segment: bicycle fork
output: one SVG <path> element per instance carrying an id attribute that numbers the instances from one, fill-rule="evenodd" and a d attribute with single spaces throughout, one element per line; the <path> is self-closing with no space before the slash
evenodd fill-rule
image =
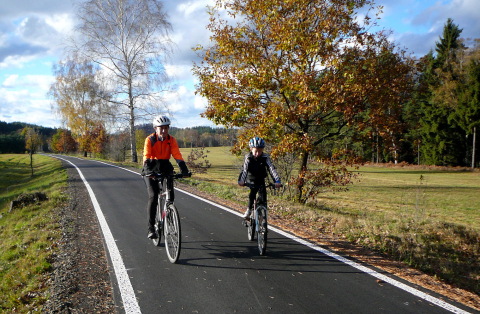
<path id="1" fill-rule="evenodd" d="M 260 210 L 255 205 L 255 212 L 254 210 L 255 216 L 255 218 L 254 216 L 256 227 L 255 225 L 256 231 L 257 233 L 261 231 L 259 228 L 258 213 Z M 263 219 L 262 224 L 267 221 L 267 210 L 265 206 L 264 208 Z M 267 230 L 266 227 L 264 231 L 266 234 Z M 262 228 L 264 227 L 262 226 L 261 226 Z"/>

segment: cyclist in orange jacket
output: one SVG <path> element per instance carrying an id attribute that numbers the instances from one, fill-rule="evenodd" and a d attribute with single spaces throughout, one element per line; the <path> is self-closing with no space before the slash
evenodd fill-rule
<path id="1" fill-rule="evenodd" d="M 154 226 L 156 213 L 156 209 L 158 202 L 158 194 L 160 193 L 159 184 L 152 178 L 157 174 L 173 174 L 174 169 L 169 157 L 173 156 L 177 163 L 183 176 L 188 176 L 188 169 L 186 164 L 179 149 L 176 139 L 172 136 L 168 134 L 171 121 L 167 116 L 162 115 L 154 118 L 153 123 L 154 133 L 148 136 L 145 140 L 142 175 L 146 184 L 149 197 L 147 205 L 148 231 L 148 238 L 152 239 L 157 235 L 154 231 Z M 170 189 L 170 201 L 174 200 L 173 178 L 167 179 L 167 184 Z"/>

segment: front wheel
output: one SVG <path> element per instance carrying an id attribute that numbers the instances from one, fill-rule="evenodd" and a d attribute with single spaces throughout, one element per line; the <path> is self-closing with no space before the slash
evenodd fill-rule
<path id="1" fill-rule="evenodd" d="M 161 219 L 163 205 L 162 201 L 159 200 L 157 207 L 157 214 L 155 219 L 155 223 L 154 227 L 156 235 L 156 238 L 152 239 L 154 245 L 156 246 L 160 246 L 161 241 L 161 237 L 163 229 L 163 222 Z"/>
<path id="2" fill-rule="evenodd" d="M 267 244 L 267 236 L 268 232 L 267 227 L 267 221 L 266 210 L 264 207 L 260 207 L 257 212 L 258 212 L 258 227 L 257 235 L 259 254 L 261 255 L 265 255 Z"/>
<path id="3" fill-rule="evenodd" d="M 255 237 L 255 231 L 256 233 L 255 226 L 255 221 L 253 213 L 253 211 L 252 210 L 252 215 L 250 216 L 250 220 L 246 222 L 247 224 L 247 230 L 248 240 L 250 241 L 254 241 Z"/>
<path id="4" fill-rule="evenodd" d="M 166 215 L 164 219 L 164 228 L 165 244 L 167 255 L 171 263 L 176 263 L 180 255 L 181 245 L 181 233 L 180 222 L 177 210 L 173 204 L 168 207 Z"/>

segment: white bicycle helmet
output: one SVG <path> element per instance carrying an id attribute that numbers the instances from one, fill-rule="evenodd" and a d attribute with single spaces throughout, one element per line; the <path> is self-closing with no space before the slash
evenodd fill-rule
<path id="1" fill-rule="evenodd" d="M 159 115 L 153 119 L 153 128 L 161 126 L 170 125 L 171 123 L 170 119 L 167 116 L 163 115 Z"/>
<path id="2" fill-rule="evenodd" d="M 249 142 L 249 147 L 252 148 L 264 148 L 265 146 L 265 141 L 261 138 L 257 137 L 253 137 Z"/>

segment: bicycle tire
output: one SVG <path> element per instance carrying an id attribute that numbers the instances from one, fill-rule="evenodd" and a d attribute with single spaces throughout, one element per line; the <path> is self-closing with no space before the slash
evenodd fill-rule
<path id="1" fill-rule="evenodd" d="M 164 219 L 164 228 L 165 246 L 168 258 L 171 263 L 176 263 L 179 259 L 181 247 L 181 232 L 180 221 L 176 207 L 172 204 L 167 208 L 167 213 Z"/>
<path id="2" fill-rule="evenodd" d="M 256 233 L 255 226 L 255 221 L 253 213 L 252 214 L 250 217 L 250 221 L 247 221 L 247 232 L 248 240 L 253 241 L 255 240 L 255 231 Z"/>
<path id="3" fill-rule="evenodd" d="M 260 255 L 265 255 L 267 244 L 267 226 L 266 209 L 262 206 L 261 205 L 258 209 L 258 219 L 257 217 L 258 223 L 257 240 L 259 252 Z"/>
<path id="4" fill-rule="evenodd" d="M 164 198 L 160 197 L 159 198 L 157 206 L 157 212 L 155 220 L 155 224 L 154 226 L 156 235 L 156 239 L 152 239 L 152 241 L 155 246 L 160 246 L 161 242 L 161 237 L 163 229 L 163 222 L 161 219 L 163 204 L 163 199 Z"/>

